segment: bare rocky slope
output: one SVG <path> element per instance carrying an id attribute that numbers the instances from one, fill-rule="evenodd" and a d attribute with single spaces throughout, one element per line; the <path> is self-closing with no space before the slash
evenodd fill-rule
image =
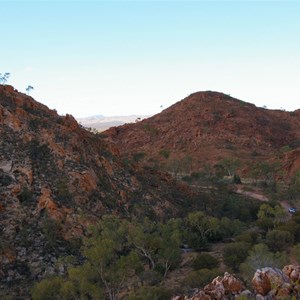
<path id="1" fill-rule="evenodd" d="M 105 132 L 109 139 L 113 140 L 120 150 L 122 155 L 129 157 L 139 156 L 143 162 L 149 164 L 154 164 L 172 169 L 172 165 L 177 161 L 183 161 L 187 158 L 190 165 L 186 169 L 196 172 L 208 163 L 213 165 L 225 158 L 237 158 L 244 163 L 272 158 L 283 146 L 291 151 L 297 150 L 285 157 L 285 163 L 291 171 L 297 169 L 299 157 L 300 137 L 300 110 L 289 112 L 278 110 L 270 110 L 263 108 L 259 108 L 254 105 L 231 97 L 221 93 L 208 91 L 194 93 L 158 114 L 135 124 L 129 124 L 112 128 Z"/>
<path id="2" fill-rule="evenodd" d="M 13 87 L 0 85 L 0 92 L 0 294 L 1 299 L 8 293 L 14 299 L 25 299 L 32 282 L 55 272 L 54 265 L 59 256 L 75 253 L 78 249 L 78 237 L 83 236 L 88 225 L 98 220 L 103 214 L 112 213 L 128 217 L 133 214 L 138 217 L 151 216 L 161 219 L 182 213 L 184 206 L 190 210 L 193 206 L 193 199 L 199 197 L 184 185 L 175 183 L 171 177 L 159 172 L 143 169 L 122 160 L 116 147 L 99 136 L 87 131 L 80 126 L 71 115 L 61 116 L 24 94 L 17 92 Z"/>

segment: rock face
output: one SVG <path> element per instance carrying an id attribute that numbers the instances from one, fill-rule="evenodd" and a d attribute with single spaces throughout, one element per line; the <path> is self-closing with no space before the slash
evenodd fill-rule
<path id="1" fill-rule="evenodd" d="M 112 144 L 104 140 L 102 136 L 90 132 L 81 127 L 71 115 L 60 116 L 53 110 L 35 101 L 30 97 L 16 91 L 13 87 L 0 85 L 0 299 L 5 298 L 7 291 L 13 299 L 26 299 L 31 282 L 55 273 L 55 262 L 60 255 L 76 254 L 78 237 L 84 235 L 87 224 L 95 222 L 104 214 L 113 213 L 128 216 L 132 214 L 155 214 L 158 218 L 175 215 L 182 209 L 180 204 L 194 197 L 200 197 L 177 183 L 168 175 L 151 170 L 151 172 L 125 162 L 120 158 L 118 149 Z"/>
<path id="2" fill-rule="evenodd" d="M 268 267 L 257 270 L 253 277 L 252 284 L 254 292 L 247 290 L 242 282 L 233 275 L 226 272 L 223 277 L 218 276 L 209 284 L 204 287 L 203 289 L 196 292 L 191 297 L 183 296 L 177 296 L 172 298 L 172 300 L 210 300 L 214 299 L 217 300 L 240 299 L 259 299 L 263 300 L 274 299 L 292 299 L 292 296 L 299 300 L 300 294 L 299 276 L 300 274 L 300 266 L 288 265 L 283 268 L 282 270 Z"/>
<path id="3" fill-rule="evenodd" d="M 154 161 L 158 164 L 171 168 L 170 164 L 188 157 L 192 164 L 186 166 L 186 170 L 196 171 L 200 169 L 207 163 L 215 164 L 224 158 L 237 157 L 244 162 L 268 158 L 275 152 L 283 146 L 289 146 L 292 150 L 300 146 L 300 110 L 293 112 L 287 112 L 279 110 L 267 110 L 220 93 L 214 92 L 197 92 L 152 117 L 134 124 L 129 124 L 109 129 L 105 134 L 119 146 L 124 156 L 133 156 L 137 153 L 143 153 L 142 159 L 146 164 Z"/>

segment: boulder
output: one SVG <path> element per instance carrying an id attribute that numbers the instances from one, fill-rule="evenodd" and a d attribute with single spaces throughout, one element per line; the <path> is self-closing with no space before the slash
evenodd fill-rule
<path id="1" fill-rule="evenodd" d="M 267 267 L 266 268 L 258 269 L 254 275 L 252 282 L 253 287 L 256 293 L 264 296 L 268 294 L 271 290 L 277 290 L 285 283 L 290 283 L 288 276 L 283 273 L 280 269 Z"/>
<path id="2" fill-rule="evenodd" d="M 299 282 L 300 278 L 300 266 L 290 265 L 286 265 L 282 270 L 284 274 L 290 278 L 292 282 Z"/>
<path id="3" fill-rule="evenodd" d="M 238 279 L 234 276 L 233 275 L 226 272 L 224 275 L 222 282 L 223 285 L 225 289 L 225 292 L 229 292 L 234 294 L 239 293 L 243 290 L 245 289 L 245 287 L 241 280 Z"/>

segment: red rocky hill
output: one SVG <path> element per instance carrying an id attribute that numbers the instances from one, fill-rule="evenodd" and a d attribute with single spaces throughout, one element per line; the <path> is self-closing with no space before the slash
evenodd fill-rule
<path id="1" fill-rule="evenodd" d="M 190 165 L 186 169 L 196 172 L 206 164 L 214 164 L 225 158 L 237 158 L 245 162 L 256 160 L 263 160 L 271 157 L 283 147 L 294 149 L 300 146 L 300 110 L 289 112 L 278 110 L 270 110 L 263 108 L 259 108 L 254 105 L 231 97 L 224 93 L 210 92 L 197 92 L 178 102 L 155 116 L 134 124 L 128 124 L 110 129 L 104 133 L 114 141 L 124 156 L 137 157 L 146 163 L 155 164 L 169 168 L 175 161 L 182 162 L 187 161 Z"/>
<path id="2" fill-rule="evenodd" d="M 71 115 L 61 116 L 24 94 L 17 92 L 13 87 L 0 85 L 0 299 L 10 295 L 12 299 L 26 299 L 31 283 L 55 272 L 54 266 L 58 257 L 73 254 L 78 250 L 78 237 L 84 236 L 87 225 L 97 221 L 104 214 L 111 213 L 129 217 L 133 214 L 137 217 L 150 216 L 161 219 L 182 212 L 183 206 L 193 208 L 192 200 L 195 196 L 186 186 L 175 183 L 171 177 L 152 170 L 148 171 L 123 161 L 114 145 L 103 140 L 101 136 L 90 132 L 81 127 Z"/>

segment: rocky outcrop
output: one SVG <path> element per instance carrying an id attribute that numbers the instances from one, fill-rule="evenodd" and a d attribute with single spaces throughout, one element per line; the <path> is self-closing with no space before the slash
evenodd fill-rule
<path id="1" fill-rule="evenodd" d="M 283 291 L 290 288 L 290 281 L 288 277 L 279 269 L 266 267 L 267 268 L 260 269 L 256 271 L 252 280 L 252 285 L 256 293 L 265 296 L 269 294 L 273 294 L 276 295 L 280 290 L 280 293 L 283 293 Z"/>
<path id="2" fill-rule="evenodd" d="M 226 272 L 223 277 L 219 276 L 215 278 L 212 282 L 205 286 L 203 289 L 196 292 L 190 298 L 183 296 L 177 296 L 172 298 L 172 300 L 203 300 L 220 299 L 218 300 L 225 299 L 234 299 L 235 295 L 240 295 L 245 289 L 244 283 L 233 275 Z"/>
<path id="3" fill-rule="evenodd" d="M 196 291 L 191 297 L 183 296 L 177 296 L 172 298 L 172 300 L 212 300 L 247 299 L 267 300 L 272 299 L 290 299 L 294 296 L 297 300 L 300 296 L 300 287 L 299 283 L 300 267 L 292 265 L 287 265 L 282 270 L 268 267 L 257 270 L 254 275 L 252 282 L 253 292 L 246 289 L 242 281 L 230 274 L 226 272 L 223 277 L 218 276 L 209 284 L 202 289 Z"/>

